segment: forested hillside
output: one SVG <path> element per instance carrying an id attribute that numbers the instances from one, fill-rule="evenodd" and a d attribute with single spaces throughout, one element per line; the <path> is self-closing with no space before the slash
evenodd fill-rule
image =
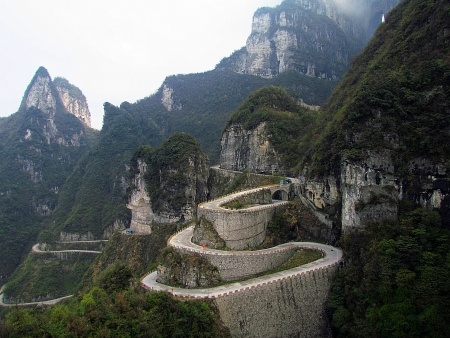
<path id="1" fill-rule="evenodd" d="M 50 217 L 57 205 L 60 189 L 82 155 L 87 152 L 95 140 L 97 133 L 93 130 L 84 126 L 77 118 L 66 110 L 46 69 L 41 67 L 37 72 L 26 91 L 19 111 L 7 118 L 2 119 L 0 125 L 0 261 L 0 283 L 12 273 L 48 222 Z M 38 96 L 45 96 L 48 102 Z"/>
<path id="2" fill-rule="evenodd" d="M 198 140 L 202 148 L 210 157 L 211 164 L 218 160 L 221 134 L 229 116 L 251 92 L 263 86 L 275 84 L 283 87 L 296 98 L 301 99 L 310 104 L 322 104 L 330 94 L 334 83 L 304 76 L 295 72 L 286 72 L 273 79 L 265 79 L 254 76 L 238 74 L 227 71 L 211 71 L 204 73 L 168 77 L 158 92 L 133 104 L 124 101 L 118 108 L 106 102 L 104 124 L 97 146 L 80 162 L 68 181 L 62 194 L 51 231 L 53 237 L 58 238 L 60 232 L 76 233 L 86 235 L 91 234 L 96 238 L 108 236 L 114 227 L 123 227 L 128 224 L 130 215 L 126 207 L 126 190 L 129 177 L 128 168 L 133 153 L 142 145 L 158 146 L 175 131 L 187 132 Z M 174 107 L 180 107 L 169 112 L 162 102 L 164 87 L 173 88 L 171 99 Z"/>
<path id="3" fill-rule="evenodd" d="M 450 310 L 450 290 L 447 283 L 450 273 L 449 187 L 450 83 L 450 20 L 450 2 L 441 0 L 414 0 L 402 2 L 392 11 L 362 54 L 355 59 L 351 68 L 324 109 L 321 122 L 311 137 L 315 141 L 304 163 L 312 163 L 315 173 L 338 171 L 343 160 L 364 164 L 369 151 L 381 151 L 392 156 L 398 184 L 402 187 L 399 196 L 399 217 L 397 222 L 387 221 L 370 225 L 363 231 L 348 233 L 341 241 L 346 254 L 346 265 L 339 273 L 329 303 L 331 317 L 336 336 L 341 337 L 443 337 L 447 335 Z M 435 205 L 426 201 L 434 193 L 440 196 Z M 375 193 L 368 203 L 377 203 Z M 356 208 L 364 208 L 363 201 Z"/>
<path id="4" fill-rule="evenodd" d="M 399 172 L 409 170 L 404 166 L 413 158 L 425 157 L 436 163 L 448 163 L 450 146 L 448 139 L 450 124 L 449 104 L 450 100 L 450 47 L 448 31 L 450 25 L 449 16 L 449 4 L 445 1 L 405 1 L 390 13 L 385 23 L 380 26 L 376 34 L 362 53 L 353 61 L 349 71 L 336 89 L 334 94 L 323 110 L 322 121 L 315 134 L 315 144 L 310 153 L 317 170 L 322 171 L 336 167 L 343 157 L 354 159 L 361 158 L 365 150 L 383 148 L 392 150 Z"/>

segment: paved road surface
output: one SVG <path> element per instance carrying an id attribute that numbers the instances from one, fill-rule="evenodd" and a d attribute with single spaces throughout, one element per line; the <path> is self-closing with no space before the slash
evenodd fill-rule
<path id="1" fill-rule="evenodd" d="M 21 306 L 19 307 L 34 306 L 53 305 L 63 300 L 64 300 L 74 296 L 72 295 L 71 295 L 55 299 L 44 301 L 33 302 L 23 303 L 11 303 L 11 304 L 3 302 L 3 286 L 0 290 L 0 306 L 7 307 L 12 307 Z"/>
<path id="2" fill-rule="evenodd" d="M 42 250 L 39 248 L 40 244 L 39 242 L 32 247 L 32 252 L 40 254 L 41 253 L 67 253 L 74 252 L 89 253 L 98 254 L 102 253 L 102 251 L 86 250 L 59 250 L 55 251 L 49 250 Z"/>
<path id="3" fill-rule="evenodd" d="M 290 242 L 282 245 L 294 245 L 300 248 L 307 248 L 320 250 L 324 253 L 324 257 L 313 262 L 294 268 L 276 273 L 239 282 L 230 283 L 225 285 L 211 288 L 193 289 L 188 289 L 173 287 L 156 282 L 157 272 L 153 272 L 143 278 L 141 282 L 144 288 L 156 291 L 164 291 L 169 292 L 178 297 L 203 298 L 214 298 L 226 295 L 230 293 L 238 292 L 241 290 L 273 282 L 321 268 L 325 268 L 340 262 L 342 258 L 342 252 L 340 249 L 324 244 L 308 242 Z M 192 231 L 192 227 L 190 227 L 174 236 L 169 240 L 170 244 L 185 246 L 192 248 L 201 248 L 197 250 L 214 252 L 215 251 L 220 251 L 206 248 L 204 249 L 191 243 Z M 221 251 L 221 254 L 248 254 L 248 251 L 243 252 L 235 251 Z M 268 250 L 275 250 L 278 248 L 265 249 Z M 188 239 L 191 244 L 186 243 Z"/>

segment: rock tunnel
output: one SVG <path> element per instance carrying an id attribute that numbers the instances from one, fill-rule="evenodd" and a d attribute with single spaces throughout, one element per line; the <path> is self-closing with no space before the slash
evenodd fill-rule
<path id="1" fill-rule="evenodd" d="M 274 200 L 287 201 L 289 197 L 288 193 L 284 190 L 282 189 L 278 189 L 272 193 L 272 199 Z"/>

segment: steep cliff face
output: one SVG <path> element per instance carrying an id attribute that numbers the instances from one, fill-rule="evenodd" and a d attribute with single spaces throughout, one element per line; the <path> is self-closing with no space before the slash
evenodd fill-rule
<path id="1" fill-rule="evenodd" d="M 55 143 L 65 146 L 80 146 L 80 137 L 84 134 L 84 130 L 79 125 L 77 129 L 72 129 L 73 133 L 67 133 L 66 125 L 61 120 L 60 116 L 67 112 L 66 105 L 71 109 L 74 116 L 76 111 L 73 111 L 74 103 L 74 99 L 69 93 L 62 95 L 63 91 L 63 86 L 59 86 L 60 90 L 58 91 L 57 87 L 44 67 L 40 67 L 28 87 L 24 95 L 20 108 L 20 110 L 30 113 L 30 125 L 35 128 L 27 128 L 24 132 L 23 139 L 29 142 L 35 137 L 42 132 L 48 144 Z M 59 80 L 57 83 L 65 83 L 65 88 L 71 87 L 77 88 L 69 84 L 67 80 L 63 81 Z M 31 131 L 36 128 L 39 130 Z"/>
<path id="2" fill-rule="evenodd" d="M 22 108 L 27 109 L 34 107 L 40 110 L 45 113 L 47 117 L 51 119 L 55 116 L 57 99 L 55 96 L 54 88 L 52 85 L 52 81 L 50 76 L 48 72 L 44 67 L 40 67 L 36 73 L 25 93 L 21 106 Z"/>
<path id="3" fill-rule="evenodd" d="M 221 146 L 220 167 L 223 169 L 271 174 L 287 174 L 292 172 L 299 155 L 299 148 L 297 144 L 310 128 L 311 124 L 317 116 L 316 112 L 305 108 L 282 88 L 273 86 L 263 88 L 251 94 L 231 116 L 222 135 Z"/>
<path id="4" fill-rule="evenodd" d="M 79 88 L 71 84 L 65 79 L 60 77 L 56 77 L 53 82 L 59 95 L 61 101 L 67 111 L 76 117 L 87 127 L 91 127 L 91 116 L 87 102 L 86 98 Z"/>
<path id="5" fill-rule="evenodd" d="M 130 195 L 129 202 L 126 206 L 132 211 L 132 217 L 130 225 L 131 230 L 141 233 L 151 233 L 151 227 L 152 223 L 155 219 L 155 216 L 151 208 L 151 202 L 148 193 L 144 176 L 147 170 L 147 164 L 142 159 L 138 159 L 136 164 L 137 168 L 137 171 L 131 182 L 133 188 Z"/>
<path id="6" fill-rule="evenodd" d="M 252 25 L 252 32 L 247 40 L 246 47 L 236 52 L 229 58 L 225 59 L 218 65 L 218 69 L 230 69 L 239 73 L 244 73 L 266 77 L 272 77 L 290 69 L 294 69 L 308 76 L 334 80 L 340 79 L 348 65 L 350 58 L 356 54 L 364 45 L 382 19 L 382 16 L 398 4 L 398 0 L 380 2 L 371 0 L 299 0 L 297 1 L 285 1 L 276 8 L 261 8 L 254 15 Z"/>
<path id="7" fill-rule="evenodd" d="M 132 212 L 131 228 L 139 232 L 151 233 L 152 223 L 170 223 L 183 222 L 192 220 L 196 213 L 197 204 L 207 199 L 208 191 L 207 183 L 209 170 L 207 157 L 201 151 L 198 143 L 191 137 L 186 134 L 173 134 L 160 148 L 143 147 L 137 153 L 132 165 L 134 174 L 128 207 Z"/>
<path id="8" fill-rule="evenodd" d="M 344 159 L 341 163 L 340 169 L 337 174 L 319 178 L 300 175 L 302 199 L 328 227 L 332 228 L 336 226 L 341 227 L 343 232 L 347 232 L 365 227 L 371 223 L 377 223 L 397 220 L 400 203 L 404 201 L 410 201 L 425 208 L 439 210 L 445 224 L 449 223 L 449 206 L 450 190 L 449 167 L 443 163 L 437 164 L 426 158 L 415 158 L 405 165 L 408 167 L 406 174 L 399 171 L 394 164 L 391 151 L 385 149 L 380 151 L 367 151 L 366 156 L 360 160 L 354 160 Z"/>
<path id="9" fill-rule="evenodd" d="M 248 130 L 239 124 L 232 124 L 227 127 L 222 136 L 221 145 L 220 168 L 229 170 L 240 171 L 247 171 L 261 173 L 276 173 L 283 172 L 284 168 L 282 167 L 280 157 L 274 148 L 270 141 L 271 137 L 270 133 L 267 128 L 267 123 L 259 123 L 256 128 Z"/>

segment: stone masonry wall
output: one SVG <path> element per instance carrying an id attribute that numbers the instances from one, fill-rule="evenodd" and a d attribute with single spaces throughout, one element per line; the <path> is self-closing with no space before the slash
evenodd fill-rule
<path id="1" fill-rule="evenodd" d="M 275 249 L 268 249 L 255 251 L 241 252 L 234 252 L 215 250 L 210 250 L 202 252 L 202 249 L 197 250 L 189 248 L 176 247 L 175 250 L 184 253 L 191 253 L 193 252 L 202 254 L 208 261 L 219 269 L 220 276 L 222 280 L 227 281 L 237 280 L 270 270 L 280 265 L 289 259 L 298 249 L 298 247 L 288 245 Z"/>
<path id="2" fill-rule="evenodd" d="M 229 329 L 232 337 L 321 337 L 331 337 L 324 312 L 325 305 L 336 268 L 334 266 L 324 269 L 319 269 L 280 280 L 254 288 L 250 288 L 222 297 L 218 297 L 214 301 L 219 311 L 221 319 Z"/>
<path id="3" fill-rule="evenodd" d="M 269 205 L 264 207 L 260 207 L 256 209 L 239 210 L 213 209 L 198 208 L 198 212 L 197 217 L 199 218 L 203 216 L 212 223 L 219 236 L 225 241 L 227 247 L 233 250 L 242 250 L 252 248 L 258 246 L 265 240 L 267 225 L 277 211 L 281 211 L 286 207 L 286 203 L 281 203 L 278 205 Z"/>

